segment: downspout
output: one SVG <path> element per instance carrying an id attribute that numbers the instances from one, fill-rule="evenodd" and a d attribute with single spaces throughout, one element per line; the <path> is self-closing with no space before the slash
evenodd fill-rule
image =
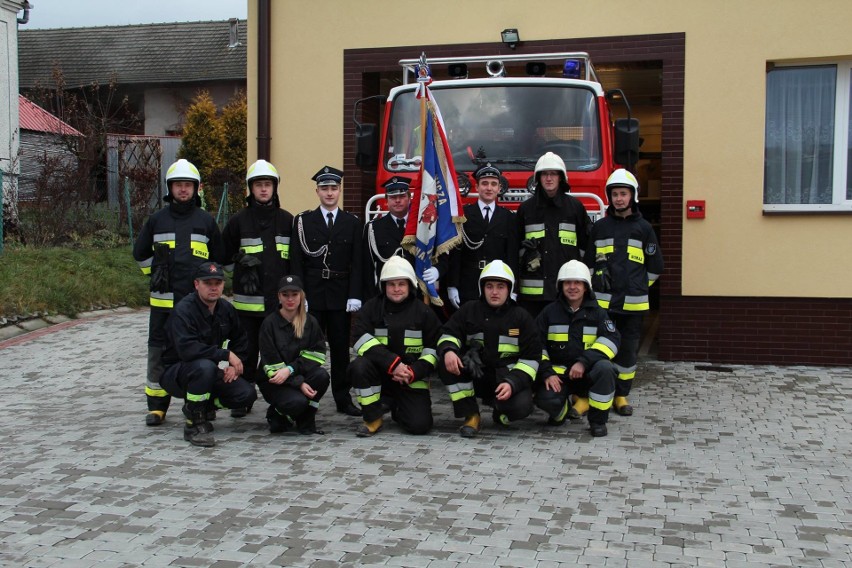
<path id="1" fill-rule="evenodd" d="M 271 36 L 270 31 L 271 26 L 270 19 L 271 0 L 258 0 L 259 9 L 258 26 L 258 70 L 257 74 L 258 90 L 257 158 L 261 159 L 270 160 L 270 40 Z"/>
<path id="2" fill-rule="evenodd" d="M 27 24 L 29 20 L 29 13 L 32 6 L 27 0 L 25 0 L 23 4 L 23 9 L 24 13 L 22 18 L 17 18 L 17 24 L 22 25 Z"/>

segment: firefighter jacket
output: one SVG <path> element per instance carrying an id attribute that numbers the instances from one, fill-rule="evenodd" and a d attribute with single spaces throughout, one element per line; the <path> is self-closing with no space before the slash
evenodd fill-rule
<path id="1" fill-rule="evenodd" d="M 292 375 L 282 384 L 298 389 L 304 381 L 304 375 L 326 363 L 327 343 L 317 319 L 310 314 L 306 314 L 305 324 L 301 338 L 296 337 L 294 325 L 276 311 L 267 316 L 261 325 L 259 337 L 261 364 L 265 378 L 271 378 L 278 370 L 290 366 Z"/>
<path id="2" fill-rule="evenodd" d="M 383 295 L 368 300 L 356 315 L 352 330 L 353 347 L 356 355 L 363 357 L 390 376 L 400 363 L 408 365 L 414 373 L 414 380 L 409 384 L 413 388 L 428 388 L 428 383 L 423 382 L 434 369 L 437 363 L 436 350 L 441 324 L 434 312 L 411 293 L 402 303 L 392 302 Z"/>
<path id="3" fill-rule="evenodd" d="M 243 315 L 263 317 L 278 308 L 277 288 L 280 278 L 289 273 L 291 237 L 293 218 L 289 212 L 275 206 L 276 199 L 264 206 L 251 198 L 247 207 L 231 217 L 223 232 L 226 259 L 229 264 L 225 268 L 233 273 L 233 305 Z M 252 289 L 255 281 L 256 289 Z"/>
<path id="4" fill-rule="evenodd" d="M 568 302 L 563 295 L 542 310 L 536 320 L 539 336 L 543 344 L 542 359 L 538 371 L 538 378 L 543 380 L 553 375 L 565 375 L 574 363 L 580 362 L 585 366 L 587 373 L 597 361 L 614 359 L 620 343 L 620 335 L 606 311 L 598 305 L 593 293 L 587 293 L 578 311 L 572 311 Z"/>
<path id="5" fill-rule="evenodd" d="M 228 361 L 229 353 L 234 352 L 245 365 L 248 354 L 248 341 L 247 336 L 240 323 L 236 310 L 227 300 L 219 299 L 212 313 L 194 292 L 181 300 L 172 311 L 166 325 L 168 341 L 162 355 L 162 361 L 165 367 L 180 362 L 189 362 L 201 359 L 206 359 L 216 362 Z"/>
<path id="6" fill-rule="evenodd" d="M 534 250 L 521 246 L 520 251 L 521 256 L 519 269 L 521 297 L 528 300 L 547 301 L 553 300 L 558 270 L 566 262 L 573 260 L 582 260 L 587 243 L 589 219 L 584 206 L 579 200 L 561 190 L 551 199 L 542 187 L 538 186 L 533 197 L 522 203 L 517 211 L 517 218 L 519 237 L 522 241 L 533 242 L 540 257 L 537 268 L 532 269 L 526 260 Z"/>
<path id="7" fill-rule="evenodd" d="M 381 294 L 379 283 L 382 268 L 387 260 L 392 256 L 403 256 L 414 268 L 415 260 L 412 254 L 402 248 L 401 242 L 405 232 L 404 227 L 399 227 L 394 217 L 389 213 L 374 219 L 365 225 L 363 244 L 364 260 L 364 272 L 366 277 L 363 291 L 365 300 Z"/>
<path id="8" fill-rule="evenodd" d="M 348 299 L 361 299 L 363 286 L 362 226 L 360 220 L 353 215 L 339 208 L 333 227 L 330 232 L 321 207 L 296 215 L 290 263 L 290 272 L 302 279 L 309 304 L 311 310 L 345 310 Z"/>
<path id="9" fill-rule="evenodd" d="M 213 217 L 196 206 L 171 202 L 171 204 L 150 216 L 143 226 L 133 248 L 133 255 L 144 275 L 166 274 L 167 285 L 155 291 L 152 280 L 150 303 L 151 309 L 171 310 L 181 299 L 194 291 L 194 278 L 197 267 L 202 263 L 208 261 L 222 262 L 224 258 L 224 248 L 220 232 Z M 159 253 L 158 249 L 166 250 L 164 254 Z"/>
<path id="10" fill-rule="evenodd" d="M 513 394 L 532 387 L 539 365 L 541 346 L 534 320 L 530 314 L 511 299 L 498 308 L 493 308 L 483 299 L 467 302 L 443 325 L 438 343 L 438 357 L 442 360 L 447 351 L 453 351 L 460 356 L 478 343 L 481 347 L 480 357 L 484 367 L 494 369 L 498 381 L 504 380 L 512 386 Z"/>
<path id="11" fill-rule="evenodd" d="M 649 311 L 649 288 L 661 275 L 663 268 L 663 258 L 654 230 L 641 214 L 634 203 L 632 214 L 627 217 L 616 216 L 612 205 L 607 210 L 607 216 L 592 224 L 590 242 L 584 261 L 593 273 L 593 286 L 597 300 L 601 307 L 616 313 L 631 313 Z"/>
<path id="12" fill-rule="evenodd" d="M 514 213 L 493 203 L 490 223 L 486 224 L 478 202 L 464 206 L 465 222 L 463 226 L 463 243 L 450 252 L 449 267 L 446 284 L 458 289 L 462 302 L 479 298 L 479 276 L 482 269 L 493 260 L 501 260 L 511 268 L 514 274 L 518 274 L 518 253 L 519 243 L 517 222 Z"/>

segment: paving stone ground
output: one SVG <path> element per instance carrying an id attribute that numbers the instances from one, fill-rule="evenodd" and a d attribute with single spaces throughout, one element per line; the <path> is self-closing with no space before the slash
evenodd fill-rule
<path id="1" fill-rule="evenodd" d="M 263 402 L 245 419 L 233 419 L 223 411 L 215 423 L 218 446 L 206 450 L 183 442 L 178 401 L 161 428 L 145 427 L 142 386 L 148 313 L 128 311 L 58 325 L 0 342 L 5 406 L 0 414 L 0 566 L 63 567 L 411 566 L 416 567 L 487 566 L 804 566 L 827 567 L 852 566 L 852 438 L 847 414 L 852 396 L 852 371 L 848 368 L 732 366 L 729 372 L 701 364 L 646 361 L 640 367 L 631 399 L 637 409 L 633 418 L 611 417 L 608 438 L 592 439 L 579 421 L 556 429 L 544 427 L 542 412 L 509 431 L 497 430 L 486 417 L 484 435 L 472 441 L 459 438 L 444 387 L 432 385 L 437 427 L 430 435 L 413 438 L 392 425 L 370 440 L 354 436 L 355 420 L 332 412 L 331 403 L 320 409 L 319 422 L 327 436 L 270 436 L 265 426 Z"/>

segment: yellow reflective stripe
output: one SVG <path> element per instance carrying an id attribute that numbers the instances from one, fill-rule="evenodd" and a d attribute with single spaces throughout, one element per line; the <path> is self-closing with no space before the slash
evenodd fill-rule
<path id="1" fill-rule="evenodd" d="M 357 354 L 362 356 L 370 349 L 374 347 L 382 344 L 378 339 L 368 334 L 364 334 L 356 343 L 354 347 Z"/>
<path id="2" fill-rule="evenodd" d="M 238 294 L 234 294 L 233 306 L 238 310 L 252 312 L 264 312 L 264 296 L 250 296 Z"/>
<path id="3" fill-rule="evenodd" d="M 429 388 L 429 382 L 427 381 L 415 381 L 407 385 L 410 387 L 409 388 L 421 390 L 428 390 Z"/>
<path id="4" fill-rule="evenodd" d="M 611 396 L 608 401 L 598 401 L 593 399 L 590 392 L 589 403 L 590 407 L 605 411 L 610 409 L 613 404 L 613 399 Z"/>
<path id="5" fill-rule="evenodd" d="M 438 341 L 439 346 L 442 343 L 447 342 L 452 344 L 459 348 L 462 346 L 460 340 L 453 336 L 448 334 L 445 334 L 440 337 Z"/>
<path id="6" fill-rule="evenodd" d="M 529 295 L 542 295 L 544 292 L 544 280 L 526 279 L 521 279 L 520 288 L 522 294 Z"/>
<path id="7" fill-rule="evenodd" d="M 456 402 L 463 399 L 468 398 L 473 398 L 476 392 L 472 389 L 469 390 L 461 390 L 454 392 L 450 392 L 450 397 L 452 402 Z"/>
<path id="8" fill-rule="evenodd" d="M 434 351 L 428 354 L 425 349 L 423 353 L 418 359 L 427 362 L 433 366 L 437 366 L 437 357 Z"/>
<path id="9" fill-rule="evenodd" d="M 206 259 L 209 258 L 209 253 L 208 248 L 206 243 L 201 243 L 193 241 L 190 245 L 192 251 L 192 255 L 195 256 Z"/>
<path id="10" fill-rule="evenodd" d="M 264 248 L 262 244 L 258 245 L 244 246 L 240 248 L 247 254 L 257 254 L 262 253 Z"/>
<path id="11" fill-rule="evenodd" d="M 169 292 L 170 293 L 165 293 L 151 292 L 149 302 L 152 307 L 169 308 L 173 308 L 174 304 L 174 294 Z"/>
<path id="12" fill-rule="evenodd" d="M 629 260 L 640 264 L 644 264 L 644 253 L 642 249 L 637 247 L 629 246 L 627 248 L 628 258 Z"/>
<path id="13" fill-rule="evenodd" d="M 550 359 L 549 354 L 546 348 L 545 347 L 542 351 L 541 360 L 544 361 L 549 361 Z"/>
<path id="14" fill-rule="evenodd" d="M 642 296 L 626 296 L 624 302 L 623 309 L 626 311 L 646 311 L 650 309 L 649 303 L 647 294 Z"/>
<path id="15" fill-rule="evenodd" d="M 286 244 L 276 243 L 276 250 L 279 252 L 282 259 L 290 259 L 290 245 Z"/>
<path id="16" fill-rule="evenodd" d="M 567 366 L 557 365 L 553 365 L 552 368 L 554 372 L 554 373 L 563 375 L 566 374 L 567 370 Z"/>
<path id="17" fill-rule="evenodd" d="M 616 353 L 608 346 L 603 343 L 599 340 L 592 344 L 591 349 L 600 351 L 604 354 L 610 359 L 614 358 Z"/>
<path id="18" fill-rule="evenodd" d="M 536 375 L 537 371 L 537 364 L 528 364 L 525 360 L 521 360 L 516 363 L 512 368 L 512 370 L 518 370 L 530 376 L 531 380 L 535 380 Z"/>
<path id="19" fill-rule="evenodd" d="M 589 349 L 593 345 L 595 340 L 597 336 L 593 334 L 584 334 L 583 337 L 583 341 L 584 349 Z"/>
<path id="20" fill-rule="evenodd" d="M 210 397 L 210 393 L 198 394 L 186 393 L 186 402 L 202 402 L 207 401 Z"/>
<path id="21" fill-rule="evenodd" d="M 560 223 L 559 226 L 558 236 L 561 244 L 565 245 L 576 246 L 577 244 L 577 237 L 575 224 Z"/>
<path id="22" fill-rule="evenodd" d="M 357 402 L 363 407 L 375 403 L 379 401 L 381 397 L 381 393 L 377 392 L 368 396 L 361 396 L 356 394 Z"/>
<path id="23" fill-rule="evenodd" d="M 145 389 L 145 395 L 158 398 L 168 397 L 169 395 L 167 391 L 161 388 L 160 389 L 156 389 L 146 386 Z"/>
<path id="24" fill-rule="evenodd" d="M 635 377 L 636 367 L 635 365 L 629 367 L 625 367 L 618 365 L 614 365 L 618 373 L 618 380 L 631 380 Z"/>
<path id="25" fill-rule="evenodd" d="M 136 262 L 144 275 L 148 275 L 151 273 L 151 269 L 153 261 L 153 257 L 150 257 L 144 260 Z"/>
<path id="26" fill-rule="evenodd" d="M 525 231 L 524 236 L 525 239 L 544 239 L 545 235 L 545 224 L 531 224 L 525 226 L 524 231 Z"/>
<path id="27" fill-rule="evenodd" d="M 312 361 L 314 361 L 320 364 L 324 364 L 326 359 L 325 353 L 306 350 L 302 350 L 300 353 L 300 356 Z"/>
<path id="28" fill-rule="evenodd" d="M 266 365 L 262 368 L 264 372 L 268 378 L 272 378 L 278 370 L 287 367 L 287 363 L 282 362 L 281 363 Z"/>
<path id="29" fill-rule="evenodd" d="M 600 292 L 595 292 L 596 299 L 600 307 L 607 309 L 609 308 L 612 296 L 611 294 Z"/>
<path id="30" fill-rule="evenodd" d="M 422 347 L 423 344 L 422 337 L 404 337 L 404 346 L 418 346 Z"/>
<path id="31" fill-rule="evenodd" d="M 611 244 L 607 245 L 601 246 L 596 246 L 596 254 L 601 254 L 608 255 L 613 253 L 614 251 L 614 246 Z"/>
<path id="32" fill-rule="evenodd" d="M 559 342 L 569 342 L 569 333 L 548 333 L 547 338 L 548 341 Z"/>

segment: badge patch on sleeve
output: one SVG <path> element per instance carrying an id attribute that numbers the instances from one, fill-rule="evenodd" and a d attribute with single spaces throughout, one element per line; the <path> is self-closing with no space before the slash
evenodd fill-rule
<path id="1" fill-rule="evenodd" d="M 604 323 L 606 328 L 608 332 L 612 333 L 616 331 L 616 327 L 613 321 L 611 320 L 606 320 Z"/>
<path id="2" fill-rule="evenodd" d="M 508 335 L 511 337 L 517 337 L 521 334 L 519 328 L 513 328 L 508 330 Z"/>
<path id="3" fill-rule="evenodd" d="M 649 243 L 646 248 L 646 253 L 650 256 L 654 255 L 656 253 L 657 249 L 657 245 L 654 243 Z"/>

